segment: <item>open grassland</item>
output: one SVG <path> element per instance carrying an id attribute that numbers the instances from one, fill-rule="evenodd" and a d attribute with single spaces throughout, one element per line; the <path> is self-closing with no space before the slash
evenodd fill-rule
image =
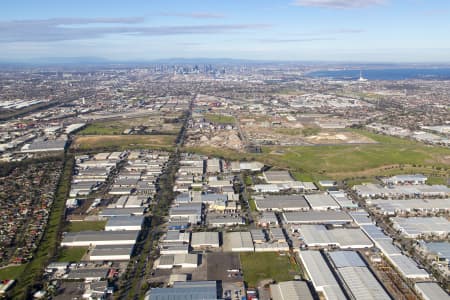
<path id="1" fill-rule="evenodd" d="M 75 222 L 70 222 L 66 229 L 69 232 L 92 231 L 100 231 L 104 230 L 106 223 L 106 221 L 73 221 Z"/>
<path id="2" fill-rule="evenodd" d="M 79 135 L 119 135 L 123 134 L 126 129 L 136 128 L 143 127 L 151 129 L 161 134 L 176 135 L 179 131 L 181 127 L 181 124 L 174 123 L 166 124 L 158 118 L 146 117 L 140 118 L 119 119 L 112 121 L 100 121 L 89 124 L 77 134 Z"/>
<path id="3" fill-rule="evenodd" d="M 100 135 L 98 136 L 80 136 L 76 137 L 72 145 L 72 149 L 81 151 L 98 150 L 116 150 L 135 149 L 146 148 L 166 150 L 172 150 L 175 144 L 176 136 L 174 135 Z"/>
<path id="4" fill-rule="evenodd" d="M 64 247 L 59 250 L 58 261 L 59 262 L 80 262 L 85 254 L 87 253 L 88 247 Z"/>
<path id="5" fill-rule="evenodd" d="M 207 121 L 218 124 L 234 124 L 235 122 L 235 118 L 232 116 L 223 115 L 219 114 L 205 114 L 204 117 Z"/>
<path id="6" fill-rule="evenodd" d="M 277 253 L 241 253 L 240 256 L 241 264 L 244 276 L 244 280 L 249 287 L 256 287 L 261 280 L 271 279 L 278 282 L 292 280 L 295 276 L 300 274 L 300 270 L 298 266 L 295 262 L 291 262 L 288 255 L 281 256 Z"/>
<path id="7" fill-rule="evenodd" d="M 422 172 L 431 176 L 432 181 L 443 183 L 450 174 L 450 148 L 425 145 L 419 142 L 376 134 L 362 130 L 355 130 L 355 132 L 363 135 L 377 142 L 376 144 L 349 145 L 294 146 L 290 147 L 272 146 L 263 147 L 263 153 L 259 154 L 237 152 L 232 150 L 207 147 L 197 147 L 189 148 L 185 150 L 213 156 L 217 156 L 232 160 L 257 160 L 274 167 L 284 169 L 289 169 L 297 179 L 306 181 L 331 178 L 336 179 L 342 179 L 358 177 L 364 177 L 369 178 L 375 176 Z"/>
<path id="8" fill-rule="evenodd" d="M 3 268 L 0 269 L 0 281 L 2 280 L 15 279 L 24 271 L 27 265 L 25 264 L 21 265 L 15 266 L 11 266 Z"/>

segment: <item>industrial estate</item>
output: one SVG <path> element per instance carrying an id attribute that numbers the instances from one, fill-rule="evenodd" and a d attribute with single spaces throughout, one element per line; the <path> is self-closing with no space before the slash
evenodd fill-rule
<path id="1" fill-rule="evenodd" d="M 344 80 L 308 76 L 319 67 L 262 63 L 246 64 L 156 64 L 136 66 L 105 66 L 26 68 L 7 67 L 0 72 L 0 288 L 0 299 L 130 299 L 167 300 L 260 299 L 264 300 L 319 299 L 406 299 L 441 300 L 450 299 L 450 118 L 450 85 L 448 80 L 427 79 L 407 80 L 367 80 L 362 77 Z"/>

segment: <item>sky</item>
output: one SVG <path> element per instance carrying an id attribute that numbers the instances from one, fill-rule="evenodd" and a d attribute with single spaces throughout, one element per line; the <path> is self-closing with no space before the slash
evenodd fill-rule
<path id="1" fill-rule="evenodd" d="M 0 61 L 12 62 L 74 58 L 91 58 L 115 61 L 146 61 L 171 58 L 224 58 L 285 61 L 298 61 L 423 63 L 450 62 L 450 1 L 446 0 L 125 0 L 12 0 L 2 2 L 0 12 Z"/>

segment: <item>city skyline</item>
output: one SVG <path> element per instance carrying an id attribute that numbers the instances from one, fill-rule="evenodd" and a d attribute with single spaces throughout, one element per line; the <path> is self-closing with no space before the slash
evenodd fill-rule
<path id="1" fill-rule="evenodd" d="M 79 1 L 70 3 L 45 0 L 38 3 L 23 0 L 4 4 L 0 16 L 0 62 L 14 62 L 88 57 L 101 60 L 122 61 L 146 61 L 169 58 L 221 58 L 284 61 L 376 62 L 450 62 L 450 42 L 445 37 L 450 27 L 450 4 L 445 1 L 434 1 L 430 3 L 418 0 L 399 1 L 391 0 L 307 0 L 259 1 L 174 1 L 130 1 L 125 5 L 120 1 Z"/>

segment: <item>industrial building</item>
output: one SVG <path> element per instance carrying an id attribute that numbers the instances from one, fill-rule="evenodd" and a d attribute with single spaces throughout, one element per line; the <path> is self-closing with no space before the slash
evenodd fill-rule
<path id="1" fill-rule="evenodd" d="M 78 246 L 86 246 L 109 245 L 134 245 L 138 236 L 140 231 L 83 231 L 81 232 L 73 232 L 65 233 L 61 246 L 75 247 Z"/>
<path id="2" fill-rule="evenodd" d="M 193 300 L 214 300 L 219 299 L 218 294 L 219 289 L 218 285 L 216 281 L 188 281 L 186 282 L 174 282 L 173 287 L 169 288 L 153 288 L 148 291 L 145 297 L 145 300 L 182 300 L 186 299 Z"/>
<path id="3" fill-rule="evenodd" d="M 134 245 L 119 245 L 115 246 L 105 245 L 96 245 L 89 253 L 89 261 L 126 261 L 130 260 L 133 251 Z"/>
<path id="4" fill-rule="evenodd" d="M 407 213 L 416 212 L 420 214 L 432 214 L 450 212 L 450 198 L 442 199 L 423 199 L 417 198 L 419 199 L 397 200 L 393 200 L 375 199 L 366 202 L 369 204 L 376 207 L 379 210 L 386 215 L 392 216 Z"/>
<path id="5" fill-rule="evenodd" d="M 255 204 L 258 211 L 306 211 L 310 209 L 304 195 L 270 195 L 263 198 L 255 198 Z"/>
<path id="6" fill-rule="evenodd" d="M 357 252 L 351 251 L 338 251 L 334 252 L 330 252 L 329 255 L 331 261 L 348 288 L 349 291 L 353 297 L 352 299 L 377 300 L 385 299 L 390 300 L 391 298 L 377 279 L 368 268 L 366 264 L 362 259 Z"/>
<path id="7" fill-rule="evenodd" d="M 340 205 L 328 194 L 324 193 L 319 193 L 321 194 L 311 194 L 305 195 L 305 197 L 308 203 L 313 210 L 335 210 L 340 209 Z"/>
<path id="8" fill-rule="evenodd" d="M 263 176 L 266 182 L 268 183 L 275 184 L 282 183 L 286 183 L 294 181 L 294 180 L 288 171 L 275 171 L 269 170 L 271 171 L 267 171 L 263 172 Z"/>
<path id="9" fill-rule="evenodd" d="M 418 238 L 422 236 L 437 236 L 442 238 L 446 238 L 450 231 L 450 222 L 446 218 L 442 217 L 412 217 L 408 218 L 398 217 L 392 217 L 391 220 L 393 223 L 393 228 L 401 232 L 402 235 L 409 238 Z"/>
<path id="10" fill-rule="evenodd" d="M 192 232 L 191 246 L 194 250 L 198 250 L 214 248 L 219 248 L 220 246 L 219 232 L 194 232 L 193 234 Z"/>
<path id="11" fill-rule="evenodd" d="M 370 239 L 366 236 L 360 228 L 340 228 L 328 229 L 322 225 L 301 225 L 299 230 L 304 244 L 309 248 L 330 248 L 353 249 L 369 248 L 373 246 L 373 244 Z"/>
<path id="12" fill-rule="evenodd" d="M 277 284 L 270 284 L 270 292 L 272 300 L 289 300 L 293 299 L 300 300 L 312 300 L 314 299 L 308 286 L 306 282 L 302 281 L 289 281 L 285 282 L 281 282 Z"/>
<path id="13" fill-rule="evenodd" d="M 113 217 L 109 218 L 105 226 L 105 231 L 120 231 L 124 230 L 133 231 L 141 230 L 144 219 L 144 216 L 116 216 L 118 217 Z"/>
<path id="14" fill-rule="evenodd" d="M 252 236 L 250 232 L 226 232 L 228 233 L 224 233 L 224 251 L 239 252 L 254 252 L 254 246 Z"/>
<path id="15" fill-rule="evenodd" d="M 425 184 L 428 178 L 422 174 L 404 174 L 400 175 L 396 175 L 391 177 L 385 178 L 382 179 L 383 183 L 392 185 L 403 184 L 414 184 L 416 185 L 421 184 Z"/>
<path id="16" fill-rule="evenodd" d="M 341 211 L 307 211 L 305 212 L 284 212 L 282 215 L 282 219 L 285 224 L 294 224 L 292 225 L 299 224 L 343 224 L 352 222 L 352 218 L 345 212 Z"/>
<path id="17" fill-rule="evenodd" d="M 169 212 L 169 216 L 171 220 L 176 220 L 187 219 L 188 222 L 192 224 L 197 224 L 201 222 L 202 218 L 202 203 L 181 203 L 183 204 L 178 204 L 178 205 L 171 208 Z"/>
<path id="18" fill-rule="evenodd" d="M 197 254 L 162 254 L 155 262 L 155 268 L 158 269 L 172 269 L 173 267 L 188 268 L 197 268 L 199 259 Z"/>
<path id="19" fill-rule="evenodd" d="M 450 299 L 450 295 L 441 288 L 437 283 L 433 282 L 421 282 L 414 285 L 415 289 L 420 296 L 425 300 L 448 300 Z"/>
<path id="20" fill-rule="evenodd" d="M 324 299 L 329 300 L 346 300 L 347 298 L 341 288 L 334 275 L 330 269 L 326 261 L 322 255 L 319 251 L 300 251 L 300 257 L 303 265 L 316 291 L 322 293 Z"/>

